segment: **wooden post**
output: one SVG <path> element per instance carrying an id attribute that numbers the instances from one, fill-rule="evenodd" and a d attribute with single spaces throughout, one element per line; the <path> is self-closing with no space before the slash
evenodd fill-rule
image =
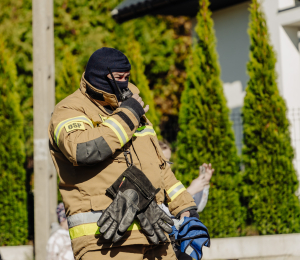
<path id="1" fill-rule="evenodd" d="M 33 0 L 33 38 L 34 90 L 34 198 L 35 256 L 36 260 L 46 260 L 46 246 L 50 233 L 50 224 L 56 220 L 55 210 L 57 201 L 56 182 L 56 173 L 49 153 L 47 128 L 55 105 L 54 51 L 53 7 L 53 0 Z"/>

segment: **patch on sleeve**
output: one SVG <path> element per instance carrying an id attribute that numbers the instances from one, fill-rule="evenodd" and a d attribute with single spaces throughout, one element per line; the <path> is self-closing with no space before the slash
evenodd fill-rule
<path id="1" fill-rule="evenodd" d="M 70 123 L 65 125 L 66 132 L 69 132 L 77 130 L 85 130 L 85 127 L 83 122 L 70 122 Z"/>

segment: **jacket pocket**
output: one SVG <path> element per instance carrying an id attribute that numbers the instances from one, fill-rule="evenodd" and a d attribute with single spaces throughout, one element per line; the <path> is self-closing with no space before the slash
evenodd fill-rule
<path id="1" fill-rule="evenodd" d="M 92 196 L 90 201 L 91 203 L 91 207 L 93 211 L 105 210 L 112 202 L 112 199 L 108 196 L 104 194 L 100 195 Z"/>

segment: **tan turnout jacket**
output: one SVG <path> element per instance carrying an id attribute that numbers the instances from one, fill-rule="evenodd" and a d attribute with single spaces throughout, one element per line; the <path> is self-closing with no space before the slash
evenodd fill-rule
<path id="1" fill-rule="evenodd" d="M 106 193 L 106 189 L 128 168 L 121 148 L 130 149 L 135 166 L 142 170 L 156 188 L 162 188 L 156 196 L 156 202 L 160 204 L 166 202 L 171 213 L 176 216 L 189 209 L 196 207 L 193 199 L 180 182 L 176 179 L 159 146 L 156 135 L 149 120 L 140 121 L 135 112 L 129 107 L 119 107 L 116 96 L 100 91 L 89 85 L 91 89 L 103 95 L 103 99 L 99 101 L 92 98 L 86 93 L 86 86 L 88 84 L 83 75 L 79 89 L 56 105 L 49 126 L 50 152 L 55 166 L 60 178 L 59 186 L 65 207 L 67 217 L 74 216 L 80 216 L 84 213 L 105 210 L 113 200 Z M 69 229 L 74 255 L 77 260 L 87 251 L 116 246 L 138 244 L 149 245 L 148 241 L 140 230 L 138 222 L 134 224 L 126 233 L 122 240 L 114 244 L 103 239 L 95 222 L 75 226 Z M 129 83 L 129 87 L 133 93 L 140 93 L 134 85 Z"/>

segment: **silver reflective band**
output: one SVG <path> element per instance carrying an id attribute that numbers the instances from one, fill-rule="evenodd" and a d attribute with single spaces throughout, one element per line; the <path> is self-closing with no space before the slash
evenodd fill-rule
<path id="1" fill-rule="evenodd" d="M 102 211 L 93 211 L 89 212 L 86 212 L 80 213 L 67 217 L 67 220 L 69 229 L 76 226 L 84 224 L 94 223 L 98 221 L 102 214 Z"/>
<path id="2" fill-rule="evenodd" d="M 180 185 L 175 188 L 174 188 L 170 194 L 168 194 L 171 199 L 173 195 L 180 190 L 180 189 L 185 188 L 183 184 Z"/>
<path id="3" fill-rule="evenodd" d="M 107 123 L 114 127 L 119 134 L 122 139 L 123 143 L 124 144 L 128 143 L 127 142 L 126 138 L 124 134 L 118 125 L 113 121 L 109 119 L 108 118 L 105 122 L 107 125 Z"/>

